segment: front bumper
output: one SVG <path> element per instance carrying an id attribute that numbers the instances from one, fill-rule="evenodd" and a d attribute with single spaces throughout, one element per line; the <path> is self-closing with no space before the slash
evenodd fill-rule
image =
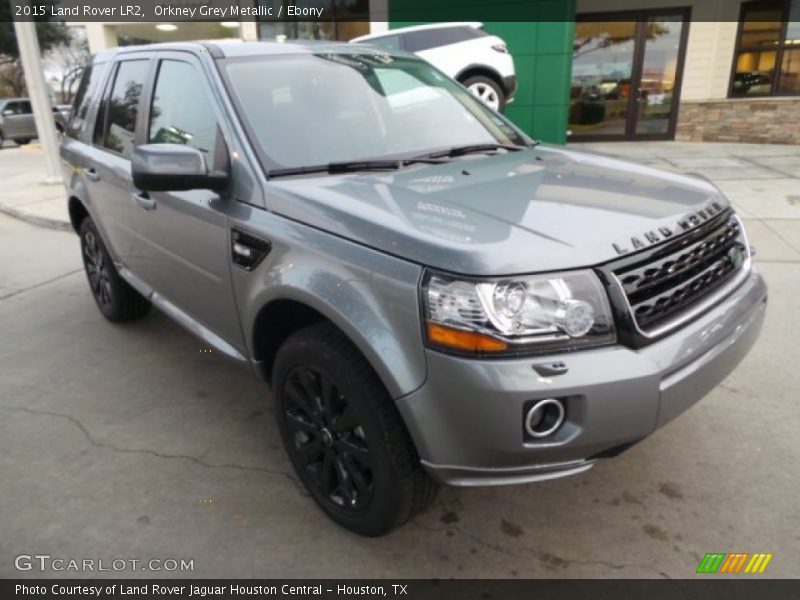
<path id="1" fill-rule="evenodd" d="M 453 485 L 492 485 L 529 482 L 578 473 L 590 468 L 594 459 L 614 455 L 653 432 L 697 402 L 735 368 L 756 341 L 764 319 L 767 296 L 766 284 L 755 269 L 738 289 L 703 316 L 656 343 L 637 350 L 619 346 L 540 357 L 489 360 L 465 359 L 427 350 L 428 376 L 422 388 L 396 401 L 426 468 L 438 480 Z M 523 407 L 533 400 L 553 397 L 565 399 L 567 414 L 565 424 L 551 437 L 540 440 L 525 440 L 523 433 Z M 533 368 L 534 364 L 564 362 L 568 370 L 559 376 L 542 377 Z"/>

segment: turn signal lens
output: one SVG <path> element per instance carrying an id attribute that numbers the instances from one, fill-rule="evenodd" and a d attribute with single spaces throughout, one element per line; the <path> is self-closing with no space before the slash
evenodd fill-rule
<path id="1" fill-rule="evenodd" d="M 479 333 L 455 329 L 431 323 L 427 323 L 427 330 L 428 338 L 431 343 L 441 346 L 471 352 L 501 352 L 508 349 L 508 345 L 504 342 Z"/>

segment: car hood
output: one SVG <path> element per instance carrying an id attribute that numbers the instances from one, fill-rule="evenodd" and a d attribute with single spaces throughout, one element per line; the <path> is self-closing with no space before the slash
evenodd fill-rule
<path id="1" fill-rule="evenodd" d="M 597 265 L 680 234 L 727 208 L 728 203 L 713 184 L 703 179 L 665 172 L 598 155 L 541 145 L 524 151 L 462 157 L 443 164 L 417 165 L 391 172 L 364 172 L 342 175 L 270 180 L 267 201 L 270 210 L 331 233 L 426 266 L 468 275 L 499 275 L 578 268 Z"/>

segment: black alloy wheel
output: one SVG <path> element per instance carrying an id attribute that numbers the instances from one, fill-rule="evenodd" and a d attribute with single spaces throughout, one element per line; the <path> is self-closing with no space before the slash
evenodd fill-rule
<path id="1" fill-rule="evenodd" d="M 271 380 L 275 398 L 278 427 L 289 459 L 301 482 L 321 509 L 335 522 L 351 531 L 368 536 L 381 536 L 409 520 L 432 500 L 438 487 L 423 468 L 411 438 L 393 400 L 369 363 L 351 341 L 331 323 L 322 321 L 294 332 L 280 346 L 273 365 Z"/>
<path id="2" fill-rule="evenodd" d="M 373 466 L 372 456 L 366 440 L 363 426 L 359 422 L 355 410 L 333 381 L 320 371 L 310 366 L 304 365 L 293 368 L 285 379 L 284 388 L 284 412 L 286 425 L 292 431 L 290 452 L 294 453 L 309 479 L 323 497 L 344 510 L 358 512 L 368 504 L 372 496 Z"/>

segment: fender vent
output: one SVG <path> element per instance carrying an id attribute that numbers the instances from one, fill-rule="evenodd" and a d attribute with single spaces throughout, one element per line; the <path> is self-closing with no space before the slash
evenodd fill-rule
<path id="1" fill-rule="evenodd" d="M 271 250 L 271 244 L 267 241 L 250 234 L 237 229 L 233 229 L 231 235 L 231 249 L 233 263 L 249 272 L 258 266 Z"/>

